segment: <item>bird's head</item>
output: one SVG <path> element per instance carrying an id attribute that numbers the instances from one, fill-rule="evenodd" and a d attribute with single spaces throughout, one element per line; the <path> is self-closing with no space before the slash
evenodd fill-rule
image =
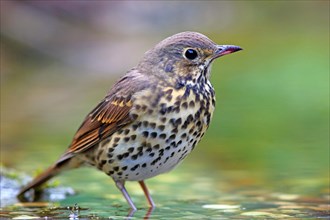
<path id="1" fill-rule="evenodd" d="M 209 78 L 210 66 L 213 60 L 227 54 L 242 50 L 240 47 L 232 45 L 217 45 L 207 37 L 205 35 L 195 32 L 182 32 L 169 37 L 160 42 L 153 48 L 145 53 L 145 55 L 139 67 L 144 69 L 143 71 L 149 74 L 168 81 L 174 81 L 179 79 L 192 82 L 202 75 L 207 79 Z"/>

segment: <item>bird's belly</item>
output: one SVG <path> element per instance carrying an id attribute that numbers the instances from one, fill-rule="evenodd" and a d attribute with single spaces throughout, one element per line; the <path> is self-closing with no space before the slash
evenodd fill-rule
<path id="1" fill-rule="evenodd" d="M 195 97 L 188 97 L 183 104 L 163 106 L 150 114 L 144 114 L 133 123 L 121 129 L 115 133 L 105 141 L 101 142 L 94 154 L 97 167 L 116 180 L 140 181 L 171 170 L 183 160 L 194 148 L 204 134 L 208 126 L 214 108 L 206 108 L 195 102 Z"/>

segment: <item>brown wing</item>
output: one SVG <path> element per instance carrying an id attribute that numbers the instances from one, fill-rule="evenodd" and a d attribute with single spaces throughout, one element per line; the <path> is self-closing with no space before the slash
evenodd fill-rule
<path id="1" fill-rule="evenodd" d="M 120 79 L 112 88 L 109 93 L 91 113 L 87 116 L 75 135 L 71 144 L 65 153 L 58 162 L 60 163 L 71 157 L 76 153 L 83 152 L 111 135 L 119 129 L 132 122 L 134 119 L 130 117 L 129 113 L 133 105 L 133 100 L 134 94 L 148 87 L 148 79 L 134 70 L 133 70 Z"/>
<path id="2" fill-rule="evenodd" d="M 69 149 L 68 149 L 67 153 L 78 153 L 83 151 L 94 145 L 100 141 L 107 137 L 123 126 L 131 122 L 132 120 L 129 116 L 129 112 L 131 108 L 132 104 L 132 100 L 125 100 L 121 97 L 114 97 L 110 99 L 104 99 L 91 113 L 85 120 L 75 135 Z"/>

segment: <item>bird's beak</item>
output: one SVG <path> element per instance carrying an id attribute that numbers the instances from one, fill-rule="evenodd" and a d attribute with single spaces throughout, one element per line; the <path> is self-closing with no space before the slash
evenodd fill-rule
<path id="1" fill-rule="evenodd" d="M 216 50 L 214 55 L 214 59 L 220 57 L 224 55 L 229 54 L 242 50 L 242 48 L 238 46 L 232 45 L 217 45 L 217 50 Z"/>

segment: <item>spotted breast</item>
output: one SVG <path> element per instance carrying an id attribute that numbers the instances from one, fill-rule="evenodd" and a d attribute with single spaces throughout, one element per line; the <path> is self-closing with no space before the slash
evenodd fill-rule
<path id="1" fill-rule="evenodd" d="M 201 73 L 198 81 L 183 81 L 177 82 L 175 87 L 161 85 L 144 90 L 135 95 L 130 113 L 131 116 L 136 119 L 134 123 L 120 129 L 110 137 L 99 143 L 98 148 L 93 148 L 89 154 L 83 160 L 103 171 L 115 180 L 121 180 L 138 181 L 146 179 L 171 170 L 183 160 L 194 148 L 203 136 L 209 125 L 215 105 L 215 96 L 214 91 L 210 83 Z"/>

